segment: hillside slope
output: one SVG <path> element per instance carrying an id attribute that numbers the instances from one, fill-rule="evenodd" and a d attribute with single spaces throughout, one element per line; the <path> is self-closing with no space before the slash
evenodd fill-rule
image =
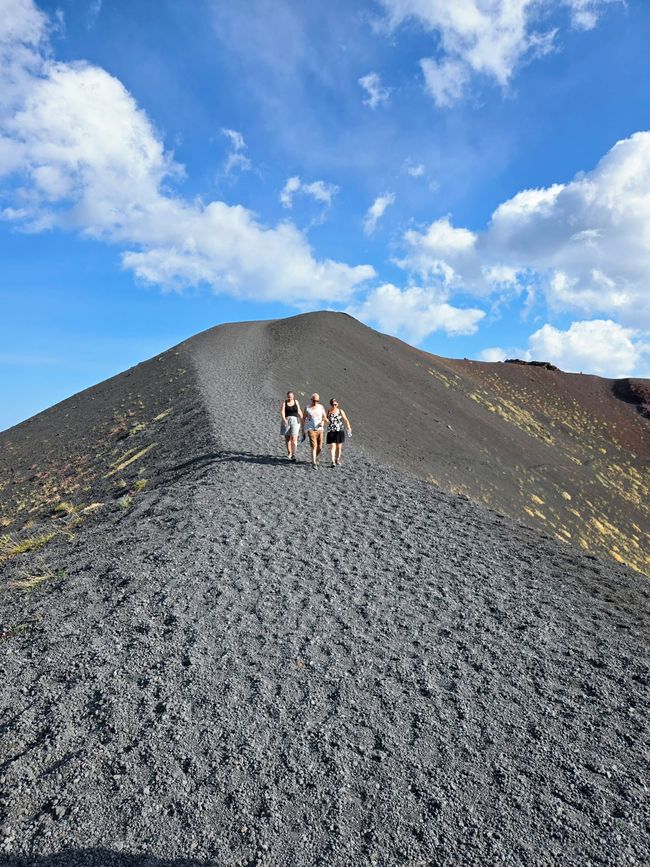
<path id="1" fill-rule="evenodd" d="M 208 358 L 222 339 L 252 341 L 258 382 L 279 400 L 292 387 L 303 401 L 316 389 L 325 401 L 336 394 L 353 421 L 355 441 L 383 462 L 406 469 L 451 492 L 461 493 L 582 549 L 613 558 L 650 575 L 650 419 L 643 417 L 631 401 L 619 399 L 614 392 L 614 381 L 527 366 L 449 360 L 421 352 L 396 339 L 382 335 L 343 314 L 315 313 L 276 321 L 217 327 L 194 338 L 189 343 L 195 356 Z M 269 425 L 270 441 L 275 435 L 274 418 Z"/>
<path id="2" fill-rule="evenodd" d="M 346 446 L 344 467 L 314 471 L 304 461 L 292 466 L 281 454 L 276 418 L 278 344 L 267 323 L 224 327 L 191 340 L 161 362 L 187 371 L 165 395 L 174 412 L 154 422 L 162 410 L 150 403 L 152 366 L 141 372 L 137 391 L 164 452 L 152 449 L 115 475 L 143 461 L 150 484 L 134 491 L 128 504 L 113 499 L 43 547 L 5 559 L 0 580 L 0 866 L 278 865 L 532 865 L 639 864 L 647 857 L 646 722 L 650 704 L 648 666 L 650 587 L 644 577 L 538 533 L 462 496 L 451 495 L 374 457 L 360 389 L 353 420 L 367 447 Z M 131 390 L 134 375 L 113 381 L 94 423 L 97 432 Z M 318 382 L 328 383 L 321 353 Z"/>
<path id="3" fill-rule="evenodd" d="M 266 400 L 257 410 L 266 418 L 270 450 L 277 446 L 277 405 L 288 387 L 294 389 L 303 403 L 316 388 L 325 401 L 336 393 L 355 424 L 355 441 L 381 461 L 408 470 L 450 492 L 460 493 L 587 551 L 612 558 L 650 575 L 650 422 L 634 402 L 643 391 L 644 381 L 635 381 L 635 391 L 605 379 L 525 366 L 442 359 L 376 332 L 344 314 L 318 313 L 272 321 L 218 326 L 1 434 L 0 439 L 0 559 L 16 548 L 62 532 L 89 516 L 89 511 L 131 501 L 144 485 L 155 484 L 156 468 L 169 462 L 178 443 L 198 446 L 206 428 L 203 404 L 192 377 L 192 365 L 207 361 L 223 342 L 248 342 L 256 370 L 253 391 L 264 385 Z"/>

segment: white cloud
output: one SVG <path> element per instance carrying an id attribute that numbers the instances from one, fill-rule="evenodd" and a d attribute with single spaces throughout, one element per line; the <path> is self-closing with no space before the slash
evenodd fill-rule
<path id="1" fill-rule="evenodd" d="M 0 20 L 0 196 L 2 216 L 31 232 L 53 227 L 70 229 L 126 247 L 122 262 L 144 280 L 174 289 L 203 282 L 219 292 L 298 304 L 348 300 L 362 283 L 375 275 L 371 265 L 352 266 L 331 260 L 317 260 L 303 234 L 289 222 L 267 228 L 249 209 L 220 202 L 188 201 L 170 192 L 170 184 L 184 172 L 165 150 L 160 136 L 124 86 L 106 71 L 86 63 L 59 63 L 52 60 L 44 37 L 47 21 L 30 0 L 12 0 Z M 246 148 L 242 135 L 234 130 L 224 130 L 236 156 Z"/>
<path id="2" fill-rule="evenodd" d="M 231 150 L 227 157 L 224 167 L 225 174 L 231 174 L 234 170 L 245 171 L 251 169 L 251 162 L 245 153 L 247 146 L 243 136 L 240 132 L 227 128 L 223 128 L 221 133 L 230 140 L 231 146 Z"/>
<path id="3" fill-rule="evenodd" d="M 450 335 L 466 335 L 476 333 L 479 321 L 485 316 L 484 311 L 474 308 L 459 308 L 451 305 L 433 289 L 412 286 L 402 289 L 388 283 L 376 288 L 369 293 L 362 303 L 350 306 L 346 312 L 364 321 L 375 324 L 380 330 L 401 336 L 413 343 L 421 343 L 427 336 L 436 331 L 444 331 Z"/>
<path id="4" fill-rule="evenodd" d="M 478 356 L 484 361 L 503 361 L 507 357 L 515 357 L 527 360 L 550 361 L 566 372 L 580 372 L 599 375 L 609 378 L 619 378 L 629 376 L 646 376 L 650 365 L 650 343 L 645 341 L 641 332 L 632 328 L 625 328 L 610 319 L 574 321 L 565 331 L 547 324 L 529 336 L 527 349 L 516 348 L 504 349 L 500 347 L 485 348 Z"/>
<path id="5" fill-rule="evenodd" d="M 411 159 L 407 159 L 404 164 L 403 169 L 406 173 L 415 178 L 423 176 L 425 173 L 425 168 L 424 164 L 418 163 L 414 163 Z"/>
<path id="6" fill-rule="evenodd" d="M 431 58 L 423 58 L 420 62 L 427 92 L 431 95 L 438 106 L 443 107 L 450 107 L 462 97 L 465 86 L 469 78 L 469 73 L 467 65 L 460 61 L 446 60 L 440 63 Z"/>
<path id="7" fill-rule="evenodd" d="M 543 17 L 554 10 L 568 7 L 572 26 L 588 30 L 595 26 L 604 7 L 619 0 L 505 0 L 452 0 L 380 0 L 387 13 L 386 25 L 393 31 L 408 19 L 416 20 L 424 29 L 437 35 L 439 57 L 426 57 L 420 61 L 426 88 L 439 106 L 449 106 L 461 98 L 472 75 L 477 74 L 487 76 L 503 87 L 507 85 L 516 69 L 527 58 L 553 50 L 555 30 L 543 30 Z"/>
<path id="8" fill-rule="evenodd" d="M 47 28 L 47 17 L 29 0 L 4 0 L 2 14 L 0 18 L 0 44 L 14 47 L 20 45 L 37 46 L 45 36 Z"/>
<path id="9" fill-rule="evenodd" d="M 389 206 L 394 203 L 395 197 L 393 193 L 387 193 L 377 197 L 367 211 L 363 221 L 363 226 L 364 232 L 368 235 L 372 235 L 376 228 L 377 224 Z"/>
<path id="10" fill-rule="evenodd" d="M 488 362 L 501 362 L 505 360 L 507 356 L 506 351 L 499 347 L 493 347 L 491 348 L 487 348 L 479 352 L 478 356 L 480 360 Z"/>
<path id="11" fill-rule="evenodd" d="M 462 288 L 471 276 L 474 283 L 480 276 L 480 262 L 476 249 L 477 235 L 467 229 L 453 227 L 448 217 L 434 221 L 424 232 L 409 230 L 403 235 L 407 253 L 402 259 L 395 259 L 395 264 L 416 275 L 428 284 L 433 282 L 446 290 Z"/>
<path id="12" fill-rule="evenodd" d="M 87 28 L 91 30 L 94 26 L 101 11 L 103 3 L 103 0 L 90 0 L 87 11 Z"/>
<path id="13" fill-rule="evenodd" d="M 337 186 L 320 180 L 308 183 L 303 182 L 298 175 L 288 178 L 280 194 L 280 200 L 284 207 L 291 208 L 293 204 L 293 197 L 297 194 L 304 194 L 329 207 L 335 194 L 339 191 Z"/>
<path id="14" fill-rule="evenodd" d="M 579 173 L 573 181 L 540 189 L 524 190 L 496 208 L 486 229 L 480 233 L 453 226 L 448 218 L 435 221 L 425 230 L 405 233 L 406 254 L 397 264 L 427 280 L 436 273 L 448 285 L 457 285 L 479 296 L 506 291 L 517 292 L 533 284 L 554 310 L 574 310 L 590 316 L 604 313 L 617 318 L 624 325 L 650 328 L 650 132 L 639 132 L 615 145 L 592 172 Z"/>
<path id="15" fill-rule="evenodd" d="M 358 82 L 368 95 L 363 101 L 365 105 L 368 105 L 371 109 L 375 109 L 378 105 L 388 102 L 393 89 L 382 86 L 380 77 L 376 72 L 372 72 L 358 79 Z"/>
<path id="16" fill-rule="evenodd" d="M 571 20 L 573 26 L 578 29 L 591 30 L 597 25 L 600 15 L 604 7 L 613 3 L 624 3 L 626 0 L 563 0 L 563 5 L 567 6 L 570 12 Z"/>
<path id="17" fill-rule="evenodd" d="M 624 377 L 633 374 L 640 366 L 644 357 L 650 352 L 650 345 L 638 339 L 638 333 L 635 329 L 625 328 L 613 320 L 574 321 L 567 330 L 563 331 L 547 324 L 530 336 L 529 341 L 530 356 L 537 359 L 551 361 L 565 371 L 591 373 L 612 378 Z"/>

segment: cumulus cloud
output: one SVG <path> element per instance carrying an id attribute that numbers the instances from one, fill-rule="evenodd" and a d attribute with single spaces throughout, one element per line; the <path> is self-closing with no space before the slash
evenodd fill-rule
<path id="1" fill-rule="evenodd" d="M 405 255 L 397 261 L 402 267 L 429 280 L 434 275 L 447 286 L 455 285 L 476 295 L 516 292 L 532 285 L 554 310 L 574 310 L 590 316 L 605 313 L 632 327 L 650 327 L 650 132 L 640 132 L 617 143 L 591 172 L 580 173 L 571 182 L 540 189 L 524 190 L 497 207 L 486 229 L 478 232 L 453 226 L 449 218 L 439 219 L 423 230 L 411 230 L 404 235 Z"/>
<path id="2" fill-rule="evenodd" d="M 380 77 L 376 72 L 372 72 L 358 79 L 358 82 L 367 94 L 367 98 L 363 100 L 364 104 L 369 106 L 371 109 L 375 109 L 378 105 L 388 102 L 392 89 L 384 86 L 382 86 Z"/>
<path id="3" fill-rule="evenodd" d="M 416 20 L 425 30 L 437 34 L 440 57 L 423 57 L 420 62 L 427 90 L 439 106 L 450 106 L 461 98 L 472 75 L 483 75 L 503 86 L 507 85 L 518 66 L 527 58 L 553 50 L 556 31 L 543 29 L 543 15 L 563 7 L 568 8 L 572 26 L 583 29 L 593 29 L 604 8 L 615 0 L 494 0 L 488 3 L 477 0 L 380 0 L 386 11 L 386 25 L 393 31 L 408 19 Z"/>
<path id="4" fill-rule="evenodd" d="M 548 324 L 546 324 L 529 337 L 529 349 L 532 357 L 549 360 L 565 370 L 575 372 L 586 372 L 616 378 L 630 375 L 639 367 L 650 346 L 638 339 L 638 331 L 609 320 L 574 321 L 565 332 Z"/>
<path id="5" fill-rule="evenodd" d="M 293 204 L 293 199 L 296 194 L 302 194 L 311 197 L 315 200 L 329 207 L 335 194 L 339 191 L 336 185 L 320 180 L 308 183 L 303 182 L 299 176 L 293 176 L 288 178 L 280 194 L 280 200 L 284 207 L 291 208 Z"/>
<path id="6" fill-rule="evenodd" d="M 363 221 L 363 226 L 364 232 L 368 235 L 372 235 L 376 228 L 377 224 L 389 206 L 394 202 L 395 198 L 394 193 L 387 193 L 377 197 L 367 211 Z"/>
<path id="7" fill-rule="evenodd" d="M 225 174 L 230 174 L 236 170 L 243 171 L 248 171 L 251 167 L 251 162 L 245 153 L 247 146 L 243 136 L 240 132 L 226 128 L 222 128 L 222 134 L 228 138 L 230 142 L 231 148 L 225 162 L 224 169 Z"/>
<path id="8" fill-rule="evenodd" d="M 46 37 L 47 20 L 30 0 L 7 0 L 0 25 L 0 216 L 30 231 L 61 227 L 125 246 L 122 262 L 142 279 L 171 289 L 204 283 L 216 290 L 244 297 L 299 303 L 346 301 L 375 271 L 370 265 L 353 266 L 327 259 L 317 260 L 303 234 L 289 222 L 268 228 L 248 209 L 219 202 L 189 201 L 171 192 L 171 186 L 184 172 L 165 149 L 160 135 L 122 83 L 102 69 L 87 63 L 60 63 L 51 59 Z M 234 155 L 241 155 L 246 146 L 240 132 L 225 130 Z"/>
<path id="9" fill-rule="evenodd" d="M 474 308 L 461 308 L 452 306 L 448 301 L 433 289 L 413 286 L 401 289 L 390 283 L 386 283 L 376 288 L 368 294 L 362 303 L 350 306 L 347 312 L 363 321 L 374 324 L 381 330 L 401 336 L 413 343 L 420 343 L 434 331 L 444 331 L 450 335 L 469 335 L 477 331 L 479 321 L 485 316 L 484 311 Z"/>
<path id="10" fill-rule="evenodd" d="M 483 361 L 501 361 L 510 356 L 522 357 L 526 360 L 537 360 L 550 361 L 565 371 L 590 373 L 610 378 L 618 378 L 635 375 L 646 376 L 650 365 L 650 345 L 636 329 L 622 327 L 619 323 L 609 320 L 586 320 L 573 322 L 566 331 L 547 324 L 529 336 L 527 350 L 516 349 L 507 351 L 499 347 L 485 349 L 479 354 Z"/>

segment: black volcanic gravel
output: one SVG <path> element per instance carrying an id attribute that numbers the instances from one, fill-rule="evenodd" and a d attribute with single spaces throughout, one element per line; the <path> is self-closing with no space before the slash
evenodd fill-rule
<path id="1" fill-rule="evenodd" d="M 156 486 L 139 494 L 130 510 L 113 509 L 46 556 L 67 574 L 25 594 L 5 586 L 0 597 L 0 865 L 132 865 L 156 867 L 200 865 L 627 865 L 648 863 L 648 582 L 635 573 L 556 543 L 502 516 L 386 466 L 349 443 L 341 468 L 311 470 L 303 444 L 297 466 L 283 459 L 276 407 L 284 387 L 258 365 L 259 335 L 252 326 L 226 329 L 188 344 L 182 352 L 195 363 L 197 380 L 174 404 L 199 426 L 211 418 L 215 431 L 182 429 L 187 441 L 167 448 Z M 194 405 L 198 385 L 203 391 L 207 413 Z"/>

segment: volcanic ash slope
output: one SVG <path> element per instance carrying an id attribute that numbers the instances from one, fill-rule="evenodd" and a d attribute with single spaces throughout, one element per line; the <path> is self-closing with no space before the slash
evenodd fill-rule
<path id="1" fill-rule="evenodd" d="M 97 510 L 67 538 L 5 562 L 1 604 L 0 865 L 342 865 L 643 864 L 648 858 L 647 744 L 649 607 L 647 579 L 610 561 L 599 560 L 396 469 L 349 443 L 342 468 L 314 470 L 282 459 L 277 424 L 283 358 L 270 364 L 278 345 L 265 322 L 210 331 L 175 350 L 184 370 L 183 387 L 166 397 L 175 407 L 155 435 L 163 454 L 147 473 L 155 480 L 126 505 Z M 29 592 L 15 585 L 39 556 L 53 576 Z M 136 372 L 143 404 L 149 407 L 144 374 Z"/>

